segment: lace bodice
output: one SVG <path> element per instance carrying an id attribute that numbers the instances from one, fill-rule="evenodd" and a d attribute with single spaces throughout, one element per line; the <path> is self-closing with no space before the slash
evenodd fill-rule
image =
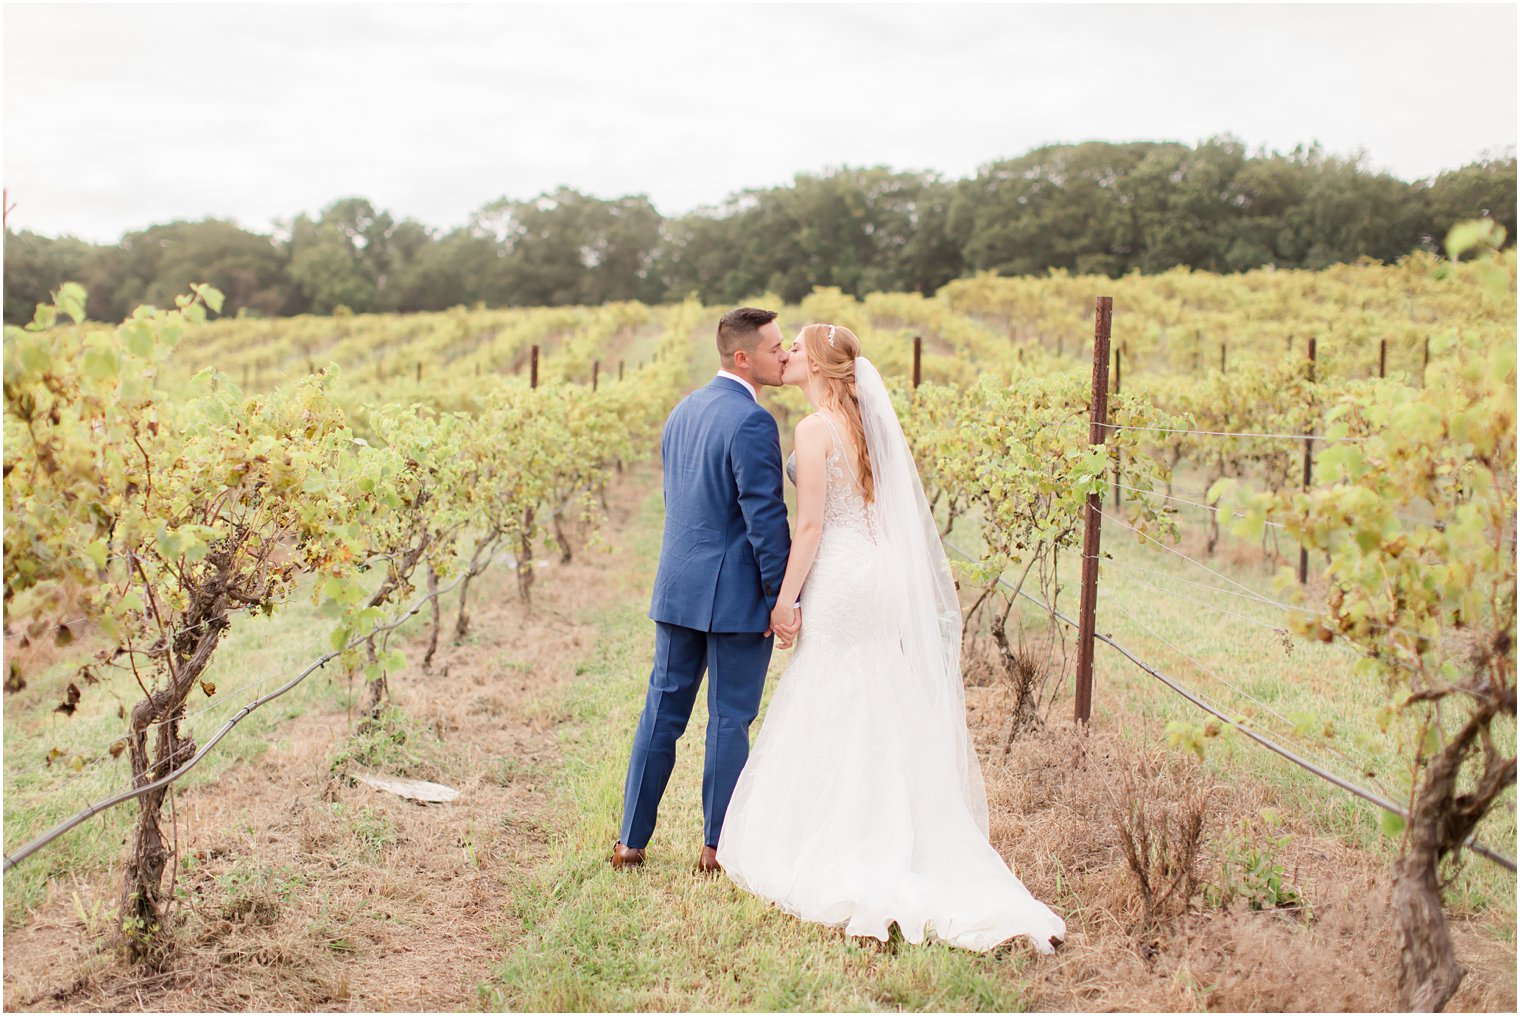
<path id="1" fill-rule="evenodd" d="M 836 425 L 826 414 L 817 413 L 829 427 L 832 434 L 831 448 L 826 459 L 826 488 L 823 518 L 823 532 L 826 540 L 831 532 L 850 532 L 860 535 L 873 544 L 877 542 L 873 514 L 858 491 L 858 482 L 845 457 L 842 438 Z M 787 458 L 786 471 L 791 483 L 796 484 L 796 451 Z"/>

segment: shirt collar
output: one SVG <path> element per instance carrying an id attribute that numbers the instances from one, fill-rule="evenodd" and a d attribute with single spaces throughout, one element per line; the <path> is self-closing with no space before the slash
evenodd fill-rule
<path id="1" fill-rule="evenodd" d="M 744 379 L 726 370 L 720 369 L 717 373 L 717 377 L 727 378 L 737 382 L 742 385 L 758 403 L 758 398 L 756 390 L 752 384 Z"/>

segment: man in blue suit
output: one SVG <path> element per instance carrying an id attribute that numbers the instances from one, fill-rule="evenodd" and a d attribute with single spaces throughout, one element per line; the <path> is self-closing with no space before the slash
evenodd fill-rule
<path id="1" fill-rule="evenodd" d="M 662 439 L 666 526 L 649 615 L 656 623 L 655 654 L 646 701 L 634 738 L 627 777 L 621 830 L 611 858 L 614 869 L 640 864 L 655 826 L 658 806 L 674 765 L 676 743 L 687 725 L 704 672 L 708 674 L 709 720 L 703 781 L 704 841 L 696 866 L 703 872 L 717 871 L 716 847 L 730 798 L 749 753 L 749 728 L 758 712 L 773 642 L 770 617 L 784 574 L 791 544 L 782 489 L 782 464 L 777 423 L 756 401 L 756 385 L 779 386 L 788 355 L 774 312 L 741 307 L 722 316 L 716 335 L 722 368 L 712 382 L 684 398 L 668 416 Z M 777 629 L 785 649 L 797 631 Z"/>

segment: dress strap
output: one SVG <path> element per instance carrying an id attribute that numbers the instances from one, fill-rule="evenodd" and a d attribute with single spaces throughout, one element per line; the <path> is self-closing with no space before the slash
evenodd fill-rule
<path id="1" fill-rule="evenodd" d="M 835 445 L 839 450 L 841 457 L 845 459 L 845 464 L 856 487 L 860 487 L 860 480 L 853 466 L 851 466 L 848 457 L 843 454 L 844 441 L 836 425 L 829 415 L 820 410 L 814 414 L 824 419 L 833 436 Z"/>

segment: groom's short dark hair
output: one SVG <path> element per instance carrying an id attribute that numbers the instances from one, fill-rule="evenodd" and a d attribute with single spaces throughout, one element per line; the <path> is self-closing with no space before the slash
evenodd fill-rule
<path id="1" fill-rule="evenodd" d="M 741 348 L 752 352 L 758 342 L 760 329 L 777 318 L 777 312 L 751 307 L 741 307 L 728 312 L 720 319 L 717 330 L 717 346 L 722 364 L 731 365 L 734 353 Z"/>

